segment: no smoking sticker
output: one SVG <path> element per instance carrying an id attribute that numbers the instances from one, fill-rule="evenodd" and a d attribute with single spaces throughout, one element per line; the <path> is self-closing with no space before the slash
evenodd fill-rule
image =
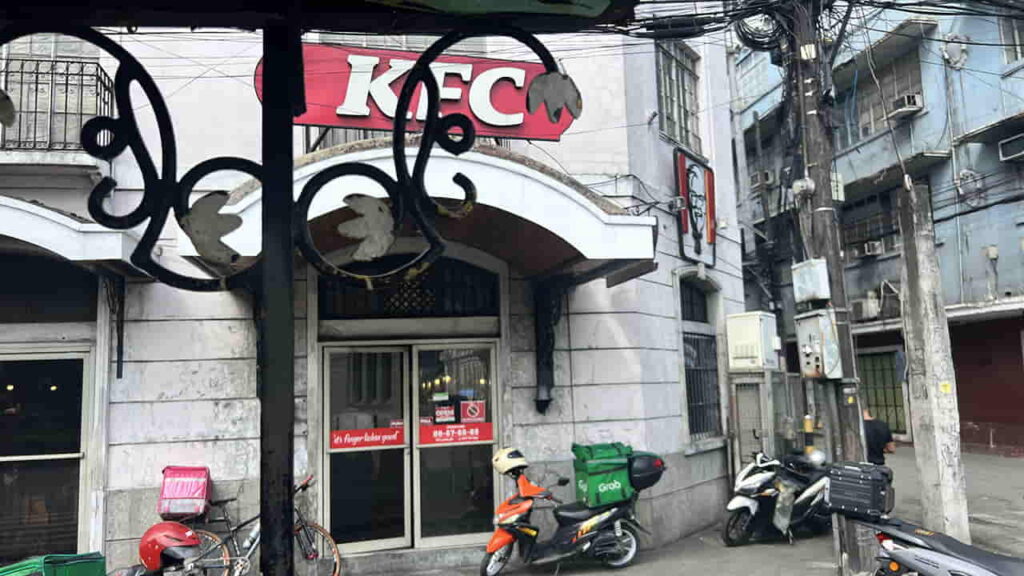
<path id="1" fill-rule="evenodd" d="M 460 420 L 464 423 L 480 423 L 486 421 L 486 408 L 485 401 L 479 400 L 477 401 L 464 401 L 460 402 Z"/>

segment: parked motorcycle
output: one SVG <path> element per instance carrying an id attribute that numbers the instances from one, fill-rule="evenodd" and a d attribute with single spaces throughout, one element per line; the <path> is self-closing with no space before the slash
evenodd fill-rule
<path id="1" fill-rule="evenodd" d="M 491 463 L 498 472 L 515 480 L 517 488 L 515 493 L 498 506 L 494 520 L 495 531 L 487 546 L 480 570 L 481 576 L 497 576 L 511 560 L 514 545 L 518 543 L 519 556 L 525 564 L 547 564 L 583 555 L 595 558 L 610 568 L 621 568 L 633 563 L 639 550 L 639 532 L 650 533 L 640 526 L 635 517 L 635 506 L 640 490 L 655 485 L 666 468 L 662 459 L 652 455 L 638 455 L 630 459 L 630 480 L 637 491 L 629 500 L 589 509 L 581 502 L 564 504 L 547 489 L 534 484 L 524 475 L 529 463 L 519 450 L 512 448 L 498 452 Z M 538 542 L 540 529 L 529 522 L 536 501 L 550 501 L 560 505 L 551 509 L 559 527 L 548 541 Z M 569 485 L 569 478 L 559 478 L 558 486 Z"/>
<path id="2" fill-rule="evenodd" d="M 885 519 L 874 522 L 861 522 L 866 526 L 874 530 L 881 547 L 878 567 L 874 576 L 902 576 L 906 574 L 914 574 L 920 576 L 1024 576 L 1024 560 L 985 551 L 963 543 L 945 534 L 927 530 L 913 524 L 897 519 Z"/>
<path id="3" fill-rule="evenodd" d="M 722 538 L 726 546 L 739 546 L 747 543 L 756 535 L 764 535 L 774 529 L 788 537 L 794 529 L 806 528 L 819 533 L 831 527 L 831 516 L 824 504 L 824 495 L 828 480 L 824 453 L 816 450 L 807 455 L 801 454 L 788 455 L 780 459 L 767 458 L 763 453 L 754 453 L 754 460 L 737 475 L 734 487 L 734 496 L 727 505 L 727 518 L 723 527 Z"/>

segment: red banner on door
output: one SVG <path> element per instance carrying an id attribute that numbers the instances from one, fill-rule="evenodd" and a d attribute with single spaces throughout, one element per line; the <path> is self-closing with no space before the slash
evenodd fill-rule
<path id="1" fill-rule="evenodd" d="M 451 444 L 489 441 L 493 441 L 493 428 L 492 423 L 484 422 L 481 423 L 455 424 L 420 426 L 419 441 L 420 445 L 435 444 Z"/>
<path id="2" fill-rule="evenodd" d="M 388 446 L 398 446 L 405 445 L 404 428 L 391 427 L 389 428 L 381 428 L 331 431 L 330 440 L 330 449 L 362 448 Z"/>

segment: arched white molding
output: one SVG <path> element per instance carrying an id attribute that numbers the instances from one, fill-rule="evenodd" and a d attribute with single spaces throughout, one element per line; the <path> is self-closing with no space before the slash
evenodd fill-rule
<path id="1" fill-rule="evenodd" d="M 457 157 L 435 150 L 428 166 L 425 180 L 427 189 L 434 197 L 462 199 L 462 190 L 451 181 L 455 173 L 462 172 L 476 184 L 479 204 L 493 207 L 531 222 L 557 235 L 588 259 L 650 259 L 654 257 L 653 228 L 656 224 L 656 218 L 625 215 L 606 199 L 563 176 L 557 176 L 511 158 L 475 151 Z M 297 198 L 307 181 L 325 168 L 347 162 L 368 163 L 394 176 L 392 149 L 388 146 L 331 155 L 318 153 L 298 161 L 294 179 L 294 193 Z M 255 187 L 242 195 L 235 193 L 235 202 L 221 211 L 240 215 L 244 221 L 241 227 L 225 237 L 225 242 L 244 256 L 255 256 L 260 252 L 261 222 L 261 188 Z M 353 192 L 380 197 L 385 195 L 383 188 L 368 179 L 351 176 L 339 179 L 323 187 L 310 208 L 310 219 L 345 207 L 344 196 Z M 179 233 L 179 249 L 182 256 L 197 256 L 186 235 Z M 414 147 L 409 154 L 410 167 L 413 162 Z"/>
<path id="2" fill-rule="evenodd" d="M 98 224 L 78 219 L 40 204 L 0 195 L 0 234 L 26 242 L 73 261 L 121 260 L 127 262 L 138 241 L 134 233 L 108 229 Z"/>

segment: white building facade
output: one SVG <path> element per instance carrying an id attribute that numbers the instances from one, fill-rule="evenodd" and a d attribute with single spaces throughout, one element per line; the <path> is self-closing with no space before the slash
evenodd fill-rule
<path id="1" fill-rule="evenodd" d="M 724 316 L 744 310 L 741 257 L 736 221 L 725 49 L 715 42 L 667 43 L 580 35 L 542 38 L 583 93 L 583 113 L 556 142 L 477 139 L 476 148 L 456 158 L 435 148 L 426 176 L 427 187 L 437 198 L 462 198 L 450 178 L 460 171 L 477 184 L 477 208 L 464 220 L 438 223 L 449 249 L 418 281 L 372 292 L 328 280 L 297 257 L 295 272 L 295 407 L 295 418 L 295 476 L 317 475 L 317 486 L 298 504 L 332 532 L 348 562 L 359 571 L 396 570 L 404 558 L 433 567 L 476 561 L 491 528 L 491 512 L 508 487 L 489 468 L 493 450 L 514 444 L 532 461 L 531 478 L 542 485 L 572 474 L 571 444 L 619 441 L 664 455 L 670 471 L 639 499 L 640 521 L 655 534 L 646 544 L 664 544 L 717 522 L 728 492 Z M 188 293 L 153 281 L 129 262 L 143 230 L 113 231 L 92 222 L 86 203 L 96 181 L 107 175 L 119 184 L 105 205 L 113 214 L 127 214 L 141 202 L 143 178 L 131 154 L 101 162 L 82 152 L 77 132 L 88 117 L 114 113 L 110 85 L 117 63 L 69 37 L 41 35 L 3 49 L 4 86 L 21 113 L 0 139 L 0 256 L 9 279 L 0 284 L 0 428 L 12 442 L 0 449 L 0 562 L 38 553 L 102 550 L 112 568 L 132 562 L 140 534 L 154 521 L 162 468 L 169 465 L 208 466 L 219 498 L 238 498 L 228 509 L 238 519 L 258 510 L 259 403 L 256 380 L 257 348 L 252 296 L 242 291 Z M 260 104 L 252 85 L 261 43 L 254 33 L 173 31 L 109 32 L 141 61 L 160 86 L 174 123 L 179 175 L 208 158 L 229 155 L 260 161 Z M 297 127 L 295 194 L 323 168 L 360 161 L 395 174 L 389 133 Z M 310 229 L 319 249 L 338 265 L 352 262 L 355 247 L 336 232 L 353 214 L 344 199 L 351 192 L 382 196 L 374 186 L 343 177 L 325 188 L 310 212 Z M 231 194 L 223 213 L 238 214 L 243 225 L 224 239 L 248 263 L 258 254 L 261 189 L 244 174 L 222 172 L 200 181 L 196 196 L 221 189 Z M 163 265 L 186 274 L 205 275 L 187 235 L 169 223 L 154 254 Z M 312 37 L 308 41 L 420 50 L 423 38 Z M 133 92 L 132 106 L 152 152 L 162 147 L 145 95 Z M 527 54 L 499 41 L 463 46 L 463 53 L 515 60 Z M 689 203 L 680 201 L 679 166 L 698 166 L 702 182 Z M 381 267 L 423 249 L 421 238 L 399 236 Z M 546 393 L 539 371 L 550 370 L 553 387 Z"/>

